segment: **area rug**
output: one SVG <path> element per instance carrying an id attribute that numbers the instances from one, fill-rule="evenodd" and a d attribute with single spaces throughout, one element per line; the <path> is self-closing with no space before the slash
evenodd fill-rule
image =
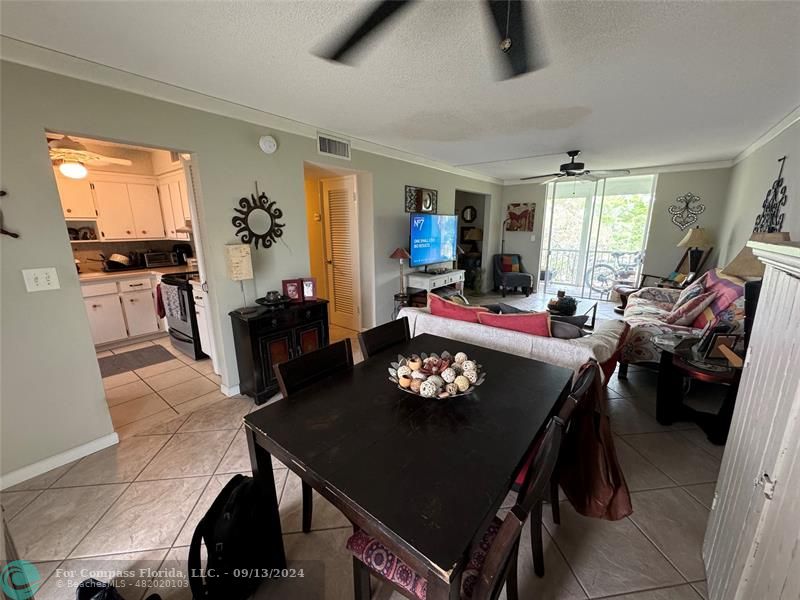
<path id="1" fill-rule="evenodd" d="M 167 361 L 175 358 L 173 355 L 160 345 L 153 345 L 153 346 L 125 352 L 111 356 L 98 359 L 101 373 L 103 378 Z"/>

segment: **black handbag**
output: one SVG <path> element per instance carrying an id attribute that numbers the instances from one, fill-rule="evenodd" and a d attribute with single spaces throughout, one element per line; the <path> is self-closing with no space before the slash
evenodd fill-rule
<path id="1" fill-rule="evenodd" d="M 76 600 L 125 600 L 114 587 L 113 585 L 94 579 L 87 579 L 80 583 L 76 592 Z M 144 600 L 161 600 L 160 594 L 152 594 Z"/>

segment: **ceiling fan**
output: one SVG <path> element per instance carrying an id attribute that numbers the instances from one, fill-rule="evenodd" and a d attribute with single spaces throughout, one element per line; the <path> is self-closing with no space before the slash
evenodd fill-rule
<path id="1" fill-rule="evenodd" d="M 546 65 L 540 48 L 533 54 L 528 51 L 529 44 L 526 12 L 534 10 L 533 3 L 516 0 L 484 0 L 484 4 L 499 35 L 499 49 L 505 58 L 506 67 L 501 79 L 512 78 L 541 68 Z M 416 0 L 382 0 L 375 3 L 361 18 L 350 32 L 338 38 L 327 50 L 319 54 L 323 58 L 342 63 L 349 63 L 348 59 L 365 41 L 404 9 L 410 6 Z M 535 25 L 535 19 L 530 22 Z"/>
<path id="2" fill-rule="evenodd" d="M 48 142 L 50 158 L 54 165 L 58 166 L 59 170 L 64 176 L 75 179 L 83 179 L 87 174 L 86 165 L 97 166 L 113 164 L 124 166 L 132 166 L 132 160 L 110 157 L 88 150 L 83 144 L 65 135 L 61 138 L 52 139 Z"/>
<path id="3" fill-rule="evenodd" d="M 525 177 L 521 178 L 522 181 L 541 179 L 545 179 L 540 183 L 545 184 L 567 177 L 571 178 L 595 181 L 602 178 L 607 177 L 630 174 L 630 170 L 626 169 L 616 170 L 587 170 L 583 162 L 576 162 L 575 158 L 580 154 L 581 150 L 571 150 L 566 153 L 570 158 L 570 162 L 561 164 L 559 168 L 560 173 L 555 173 L 544 175 Z"/>

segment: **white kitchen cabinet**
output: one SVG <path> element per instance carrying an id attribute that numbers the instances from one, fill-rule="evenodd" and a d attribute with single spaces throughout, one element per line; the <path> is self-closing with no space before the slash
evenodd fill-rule
<path id="1" fill-rule="evenodd" d="M 130 337 L 157 332 L 159 329 L 158 319 L 156 314 L 152 290 L 148 289 L 143 291 L 122 293 L 120 296 L 127 323 L 128 333 Z"/>
<path id="2" fill-rule="evenodd" d="M 162 216 L 165 232 L 165 237 L 172 239 L 177 239 L 176 225 L 172 205 L 169 184 L 167 183 L 159 183 L 157 188 L 160 201 Z"/>
<path id="3" fill-rule="evenodd" d="M 65 220 L 95 220 L 97 216 L 91 184 L 87 179 L 78 180 L 65 177 L 55 168 L 55 178 Z"/>
<path id="4" fill-rule="evenodd" d="M 129 199 L 133 217 L 135 236 L 140 239 L 165 238 L 165 229 L 156 185 L 150 184 L 128 183 L 127 187 Z"/>
<path id="5" fill-rule="evenodd" d="M 167 238 L 179 240 L 188 240 L 190 236 L 184 232 L 177 232 L 178 228 L 184 227 L 186 219 L 190 219 L 189 200 L 183 171 L 172 173 L 159 177 L 158 189 L 162 205 L 162 212 L 165 224 Z"/>
<path id="6" fill-rule="evenodd" d="M 84 301 L 89 320 L 93 340 L 96 345 L 102 344 L 126 338 L 128 335 L 122 307 L 117 294 L 98 296 L 85 298 Z"/>
<path id="7" fill-rule="evenodd" d="M 94 188 L 97 205 L 101 235 L 101 240 L 136 239 L 135 225 L 128 192 L 128 185 L 124 183 L 107 181 L 94 181 Z"/>

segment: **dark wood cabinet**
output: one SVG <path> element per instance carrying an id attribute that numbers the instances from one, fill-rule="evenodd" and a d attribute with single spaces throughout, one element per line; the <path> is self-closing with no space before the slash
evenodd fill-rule
<path id="1" fill-rule="evenodd" d="M 326 299 L 302 303 L 292 304 L 283 309 L 273 310 L 260 307 L 256 313 L 242 315 L 236 311 L 230 313 L 233 330 L 241 393 L 253 397 L 257 404 L 262 404 L 278 391 L 278 385 L 273 366 L 329 344 L 329 330 Z"/>

